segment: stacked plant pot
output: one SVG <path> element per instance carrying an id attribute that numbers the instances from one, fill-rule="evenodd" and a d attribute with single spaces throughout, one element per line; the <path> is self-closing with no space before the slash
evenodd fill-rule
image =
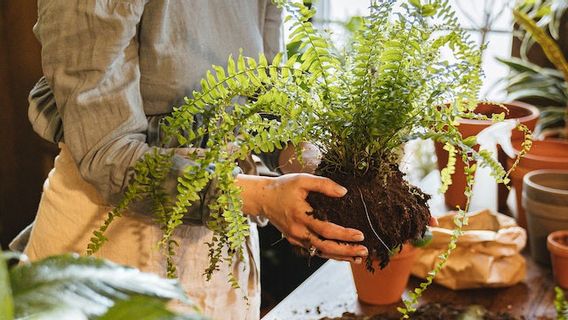
<path id="1" fill-rule="evenodd" d="M 476 113 L 490 117 L 495 114 L 506 113 L 506 119 L 516 119 L 533 131 L 535 127 L 540 113 L 536 107 L 522 102 L 512 102 L 500 105 L 489 103 L 480 103 L 475 110 Z M 452 176 L 452 183 L 445 194 L 445 203 L 451 208 L 459 207 L 464 209 L 466 205 L 466 197 L 464 194 L 466 182 L 463 162 L 458 159 L 456 163 L 455 173 Z M 484 129 L 492 125 L 492 121 L 488 120 L 484 120 L 462 119 L 458 128 L 464 138 L 476 135 Z M 448 152 L 443 149 L 443 144 L 437 142 L 435 145 L 438 162 L 438 166 L 440 170 L 446 167 L 448 160 Z M 506 205 L 506 200 L 508 193 L 506 186 L 499 185 L 498 190 L 498 198 L 500 212 Z M 498 147 L 498 159 L 505 168 L 507 164 L 507 155 Z M 512 134 L 511 141 L 523 141 L 523 134 L 521 131 L 515 130 Z M 507 109 L 506 111 L 503 106 Z"/>
<path id="2" fill-rule="evenodd" d="M 533 141 L 531 149 L 520 161 L 517 168 L 512 172 L 511 177 L 512 184 L 515 189 L 517 213 L 517 219 L 520 226 L 528 228 L 529 238 L 532 236 L 531 229 L 528 223 L 522 199 L 522 195 L 524 192 L 523 178 L 529 173 L 536 170 L 543 169 L 568 170 L 568 142 L 564 140 L 551 140 L 537 140 Z M 516 153 L 521 149 L 520 140 L 513 143 Z M 512 165 L 514 159 L 508 159 L 508 166 Z"/>
<path id="3" fill-rule="evenodd" d="M 524 177 L 522 204 L 525 209 L 527 216 L 529 238 L 529 242 L 532 256 L 535 261 L 544 264 L 550 264 L 550 257 L 547 248 L 547 236 L 549 239 L 549 243 L 548 248 L 565 259 L 568 260 L 568 248 L 562 250 L 560 244 L 565 242 L 558 237 L 552 235 L 550 233 L 561 230 L 568 230 L 568 170 L 536 170 L 528 173 Z M 566 262 L 562 272 L 568 273 L 568 261 Z M 554 271 L 560 272 L 557 267 Z M 550 240 L 555 240 L 551 244 Z"/>

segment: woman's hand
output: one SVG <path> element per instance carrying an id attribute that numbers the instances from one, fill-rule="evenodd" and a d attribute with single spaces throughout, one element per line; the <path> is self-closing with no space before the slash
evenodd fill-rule
<path id="1" fill-rule="evenodd" d="M 329 179 L 307 174 L 289 174 L 274 178 L 239 175 L 236 183 L 242 187 L 243 209 L 245 213 L 253 215 L 262 215 L 268 218 L 273 225 L 283 234 L 291 244 L 308 249 L 315 248 L 321 257 L 360 263 L 368 254 L 366 247 L 359 245 L 349 245 L 341 244 L 333 240 L 352 242 L 362 241 L 364 237 L 360 231 L 339 226 L 330 222 L 320 221 L 306 213 L 314 211 L 306 201 L 309 192 L 319 192 L 331 197 L 342 197 L 348 190 Z"/>

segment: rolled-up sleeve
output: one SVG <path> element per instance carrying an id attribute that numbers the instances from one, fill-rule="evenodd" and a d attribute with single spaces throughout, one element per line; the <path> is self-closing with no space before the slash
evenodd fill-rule
<path id="1" fill-rule="evenodd" d="M 264 52 L 267 57 L 271 59 L 279 52 L 283 49 L 282 47 L 283 43 L 282 38 L 282 10 L 277 7 L 272 1 L 268 0 L 266 6 L 264 27 L 263 34 L 263 40 Z"/>
<path id="2" fill-rule="evenodd" d="M 96 187 L 103 197 L 111 204 L 115 204 L 121 199 L 136 161 L 152 149 L 146 142 L 147 119 L 144 111 L 140 88 L 139 49 L 137 31 L 147 0 L 40 0 L 38 4 L 39 18 L 34 30 L 42 45 L 42 61 L 44 74 L 54 93 L 57 107 L 63 122 L 64 140 L 77 164 L 83 178 Z M 179 155 L 175 155 L 172 174 L 166 184 L 172 186 L 170 192 L 175 193 L 175 181 L 184 168 L 193 163 Z M 188 218 L 191 222 L 199 222 L 202 218 L 202 206 L 192 206 Z M 141 213 L 150 214 L 152 205 L 136 206 Z"/>
<path id="3" fill-rule="evenodd" d="M 282 10 L 277 7 L 272 1 L 267 0 L 266 3 L 265 15 L 263 29 L 263 47 L 264 53 L 268 60 L 272 60 L 277 53 L 281 52 L 282 42 L 281 34 L 282 24 Z M 272 152 L 264 152 L 258 155 L 262 162 L 269 170 L 281 173 L 279 170 L 279 159 L 281 150 L 277 149 Z M 262 116 L 269 119 L 276 119 L 278 118 L 267 114 Z"/>

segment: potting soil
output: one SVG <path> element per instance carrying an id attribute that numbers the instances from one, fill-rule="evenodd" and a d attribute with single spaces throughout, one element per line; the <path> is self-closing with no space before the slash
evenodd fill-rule
<path id="1" fill-rule="evenodd" d="M 330 198 L 318 193 L 309 193 L 308 201 L 314 210 L 312 214 L 318 219 L 330 221 L 341 226 L 358 229 L 364 233 L 365 239 L 361 244 L 367 247 L 369 251 L 369 258 L 367 264 L 368 269 L 372 270 L 371 259 L 378 259 L 382 269 L 387 265 L 390 257 L 403 243 L 421 238 L 424 234 L 430 219 L 430 213 L 426 202 L 431 198 L 416 187 L 411 185 L 404 179 L 404 175 L 395 165 L 382 174 L 372 173 L 362 177 L 357 177 L 340 174 L 321 174 L 335 181 L 348 189 L 348 193 L 343 198 Z"/>

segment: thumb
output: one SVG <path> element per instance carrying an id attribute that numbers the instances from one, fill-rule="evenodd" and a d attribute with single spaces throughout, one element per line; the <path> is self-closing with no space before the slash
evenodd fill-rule
<path id="1" fill-rule="evenodd" d="M 347 189 L 344 187 L 327 178 L 311 175 L 304 175 L 302 186 L 308 191 L 318 192 L 331 197 L 343 197 L 347 193 Z"/>

